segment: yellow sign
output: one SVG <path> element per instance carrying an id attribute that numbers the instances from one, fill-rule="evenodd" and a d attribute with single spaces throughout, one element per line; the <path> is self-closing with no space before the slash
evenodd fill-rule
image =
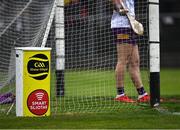
<path id="1" fill-rule="evenodd" d="M 24 72 L 23 73 L 23 87 L 24 85 L 23 96 L 24 94 L 23 101 L 24 115 L 27 116 L 49 116 L 50 114 L 50 51 L 24 51 L 24 64 L 23 68 Z"/>

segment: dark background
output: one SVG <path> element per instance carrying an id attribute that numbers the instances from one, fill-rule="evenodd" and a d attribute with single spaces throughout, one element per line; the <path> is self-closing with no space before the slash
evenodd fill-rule
<path id="1" fill-rule="evenodd" d="M 74 4 L 69 4 L 65 6 L 65 14 L 66 52 L 66 64 L 67 68 L 71 68 L 96 67 L 112 67 L 116 62 L 113 53 L 116 54 L 116 49 L 112 45 L 113 39 L 110 27 L 110 21 L 112 13 L 112 6 L 108 0 L 72 0 Z M 160 0 L 160 28 L 161 50 L 161 67 L 167 68 L 180 67 L 180 45 L 179 41 L 180 33 L 180 0 Z M 25 41 L 24 39 L 30 38 L 32 37 L 29 32 L 34 25 L 33 18 L 37 16 L 31 16 L 30 14 L 24 13 L 20 18 L 16 20 L 7 33 L 0 38 L 0 43 L 1 50 L 7 41 L 10 47 L 15 41 L 18 46 L 21 45 L 26 46 L 20 43 Z M 5 19 L 7 21 L 11 21 L 11 14 L 13 19 L 16 12 L 21 9 L 18 4 L 14 1 L 13 5 L 11 10 L 5 9 L 3 10 L 9 12 L 1 12 L 0 18 L 0 22 Z M 145 6 L 148 0 L 136 0 L 141 4 L 139 10 L 142 12 L 140 16 L 137 16 L 139 21 L 146 25 L 147 23 L 146 19 L 147 11 Z M 142 42 L 145 43 L 141 47 L 144 51 L 141 58 L 142 65 L 146 67 L 148 64 L 148 48 L 147 39 L 149 39 L 145 36 L 142 38 L 146 40 Z M 20 31 L 15 28 L 19 22 L 22 27 L 23 25 L 23 30 Z M 52 37 L 50 37 L 50 42 L 54 37 L 54 33 L 52 33 Z M 27 0 L 22 2 L 22 6 L 27 3 Z M 4 5 L 4 7 L 9 7 L 8 5 Z M 28 21 L 27 22 L 26 18 L 31 20 Z M 6 55 L 10 55 L 9 51 Z M 6 0 L 1 0 L 5 3 Z M 0 7 L 3 8 L 3 3 Z M 36 10 L 36 13 L 38 14 L 38 10 Z M 9 14 L 7 16 L 2 14 Z M 30 7 L 35 5 L 31 4 Z M 51 32 L 54 32 L 53 28 Z M 138 5 L 136 7 L 140 6 Z M 30 8 L 27 9 L 30 10 Z"/>
<path id="2" fill-rule="evenodd" d="M 110 21 L 106 19 L 102 20 L 104 17 L 100 16 L 101 20 L 97 19 L 99 18 L 94 18 L 97 20 L 91 20 L 94 24 L 89 24 L 86 16 L 97 15 L 98 13 L 101 14 L 103 13 L 101 7 L 99 7 L 92 3 L 96 3 L 100 4 L 100 0 L 95 2 L 94 0 L 90 0 L 87 2 L 86 0 L 74 0 L 76 4 L 75 5 L 70 7 L 72 11 L 66 8 L 70 14 L 66 14 L 66 22 L 69 22 L 67 17 L 71 15 L 72 16 L 73 14 L 76 18 L 72 18 L 71 21 L 74 25 L 72 26 L 68 23 L 66 23 L 66 32 L 71 32 L 68 34 L 66 33 L 66 46 L 68 43 L 70 48 L 67 48 L 67 50 L 68 54 L 70 49 L 75 54 L 71 56 L 67 54 L 67 58 L 70 57 L 68 60 L 69 61 L 77 67 L 73 61 L 78 62 L 78 58 L 82 55 L 87 55 L 91 57 L 83 57 L 86 59 L 90 59 L 94 60 L 93 55 L 89 53 L 90 54 L 84 54 L 88 52 L 93 52 L 90 50 L 83 50 L 82 46 L 86 46 L 84 48 L 89 48 L 88 45 L 90 46 L 94 46 L 96 48 L 90 48 L 94 50 L 95 50 L 95 55 L 97 52 L 97 57 L 112 59 L 111 57 L 104 57 L 99 55 L 99 54 L 103 54 L 107 52 L 109 50 L 103 50 L 98 48 L 99 45 L 105 49 L 109 49 L 114 50 L 109 44 L 104 42 L 99 42 L 104 40 L 102 39 L 98 39 L 102 37 L 104 38 L 106 36 L 95 36 L 95 38 L 90 34 L 86 34 L 87 32 L 82 28 L 86 28 L 86 26 L 81 26 L 84 25 L 90 25 L 92 29 L 92 30 L 89 31 L 93 31 L 93 29 L 99 30 L 100 31 L 95 33 L 103 34 L 100 32 L 104 31 L 101 27 L 107 28 L 109 27 L 109 23 Z M 180 67 L 180 50 L 179 52 L 180 46 L 179 40 L 180 34 L 180 1 L 178 0 L 160 0 L 160 24 L 161 54 L 161 67 L 164 68 L 174 68 Z M 106 0 L 104 0 L 102 5 L 108 5 L 104 8 L 106 8 L 106 17 L 107 15 L 111 17 L 111 8 L 107 6 L 109 5 Z M 76 26 L 81 27 L 82 30 L 84 30 L 84 33 L 80 32 L 81 36 L 79 37 L 78 33 L 78 29 L 77 30 Z M 78 17 L 76 16 L 79 12 L 81 17 L 85 18 L 84 19 L 83 21 L 81 18 L 80 22 L 82 23 L 78 22 Z M 81 38 L 78 40 L 74 40 L 70 36 L 76 37 Z M 138 4 L 139 3 L 148 2 L 145 0 L 139 0 Z M 139 20 L 143 23 L 143 19 L 141 19 L 145 16 L 140 16 Z M 81 5 L 81 9 L 78 9 L 78 1 Z M 107 30 L 105 34 L 106 35 L 111 35 L 111 34 L 106 33 L 111 31 Z M 107 37 L 106 41 L 112 41 Z M 147 61 L 141 61 L 145 63 L 143 65 L 147 64 Z M 90 44 L 95 42 L 95 46 Z M 104 25 L 100 27 L 99 28 L 99 24 Z M 93 38 L 93 41 L 89 42 L 90 38 L 92 40 Z M 101 23 L 97 23 L 97 21 L 101 21 Z M 86 37 L 87 35 L 91 36 L 93 37 Z M 87 10 L 87 5 L 89 6 L 88 9 L 90 10 Z M 72 33 L 72 32 L 76 35 L 69 34 Z M 82 63 L 82 59 L 80 59 L 81 64 Z M 75 46 L 76 41 L 77 41 L 77 45 Z M 90 6 L 88 5 L 92 5 L 92 9 Z M 145 15 L 148 12 L 144 12 Z M 89 63 L 94 63 L 90 61 L 89 61 Z M 86 61 L 84 64 L 86 67 Z M 146 58 L 140 58 L 143 59 L 148 59 Z M 76 59 L 73 58 L 74 55 Z M 79 24 L 80 25 L 75 25 L 75 24 Z M 76 30 L 77 32 L 73 32 Z M 98 62 L 98 60 L 94 62 Z M 81 42 L 84 41 L 86 42 Z M 74 47 L 73 49 L 71 48 Z M 76 52 L 73 51 L 75 50 Z M 116 61 L 111 61 L 114 62 Z M 72 65 L 67 65 L 70 66 Z"/>
<path id="3" fill-rule="evenodd" d="M 180 39 L 179 41 L 180 35 L 180 1 L 178 0 L 160 0 L 160 22 L 161 36 L 161 66 L 164 67 L 180 67 Z"/>

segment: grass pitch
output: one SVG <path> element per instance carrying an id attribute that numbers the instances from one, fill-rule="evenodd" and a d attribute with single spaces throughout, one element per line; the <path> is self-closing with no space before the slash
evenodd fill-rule
<path id="1" fill-rule="evenodd" d="M 36 118 L 18 118 L 12 113 L 6 117 L 3 113 L 0 116 L 0 128 L 5 129 L 10 129 L 12 128 L 17 129 L 21 128 L 36 129 L 34 128 L 43 129 L 57 129 L 55 128 L 64 129 L 103 129 L 134 128 L 156 128 L 167 129 L 180 128 L 180 115 L 178 115 L 180 111 L 180 75 L 180 69 L 163 69 L 161 72 L 161 96 L 163 101 L 161 104 L 161 108 L 157 110 L 151 109 L 148 105 L 140 104 L 126 104 L 122 103 L 112 102 L 112 98 L 114 97 L 115 93 L 114 84 L 114 80 L 109 80 L 114 76 L 113 72 L 108 71 L 100 72 L 91 72 L 96 74 L 91 76 L 90 77 L 91 73 L 88 74 L 80 72 L 72 74 L 66 75 L 67 85 L 66 91 L 67 97 L 59 101 L 64 101 L 64 106 L 59 106 L 59 109 L 55 111 L 63 110 L 67 112 L 65 113 L 58 112 L 54 115 L 50 117 Z M 136 94 L 133 88 L 128 88 L 128 94 L 135 98 Z M 87 96 L 88 93 L 85 88 L 91 88 L 92 95 Z M 107 97 L 100 90 L 106 87 L 106 91 Z M 147 87 L 147 76 L 142 75 Z M 106 84 L 98 91 L 98 86 L 102 86 L 102 82 Z M 82 110 L 82 105 L 84 105 L 84 113 L 79 112 Z M 76 88 L 77 86 L 82 88 L 83 92 Z M 128 85 L 132 86 L 132 84 L 127 80 Z M 96 81 L 93 85 L 92 80 L 97 79 Z M 95 109 L 95 112 L 89 112 L 89 110 L 92 110 Z M 80 97 L 84 100 L 79 100 L 78 97 Z M 101 109 L 105 109 L 103 113 Z M 73 83 L 77 80 L 76 84 Z M 93 90 L 97 87 L 96 91 Z M 103 79 L 109 79 L 105 81 Z M 101 110 L 101 113 L 97 112 Z M 71 87 L 75 86 L 75 88 Z M 94 96 L 93 98 L 90 96 Z M 97 107 L 97 103 L 99 107 Z M 86 83 L 89 82 L 89 84 Z"/>

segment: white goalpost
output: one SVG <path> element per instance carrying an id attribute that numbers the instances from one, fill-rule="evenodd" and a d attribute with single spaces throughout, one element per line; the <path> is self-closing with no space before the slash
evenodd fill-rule
<path id="1" fill-rule="evenodd" d="M 149 47 L 150 55 L 150 86 L 151 100 L 150 102 L 152 107 L 159 106 L 160 102 L 160 38 L 159 15 L 159 0 L 149 0 L 149 35 L 149 39 L 150 49 Z"/>
<path id="2" fill-rule="evenodd" d="M 36 0 L 10 0 L 10 2 L 3 0 L 0 6 L 0 29 L 0 112 L 3 111 L 10 113 L 9 108 L 13 110 L 12 103 L 14 102 L 15 92 L 14 78 L 15 74 L 15 64 L 13 64 L 15 56 L 14 47 L 48 47 L 52 48 L 51 55 L 51 108 L 52 114 L 56 114 L 70 112 L 115 112 L 121 110 L 136 110 L 143 107 L 137 104 L 130 104 L 118 102 L 114 100 L 116 93 L 115 68 L 117 60 L 117 53 L 116 46 L 114 43 L 115 38 L 113 35 L 111 28 L 111 19 L 113 11 L 113 5 L 111 0 L 80 0 L 76 1 L 62 0 L 50 0 L 46 1 Z M 144 34 L 137 37 L 140 57 L 140 66 L 142 79 L 145 89 L 151 96 L 151 106 L 157 106 L 160 102 L 160 93 L 159 89 L 160 85 L 159 80 L 160 65 L 159 48 L 160 44 L 159 37 L 159 0 L 136 0 L 135 6 L 136 20 L 143 24 L 144 30 Z M 137 99 L 137 93 L 132 81 L 127 70 L 125 78 L 125 90 L 127 94 L 135 100 Z"/>

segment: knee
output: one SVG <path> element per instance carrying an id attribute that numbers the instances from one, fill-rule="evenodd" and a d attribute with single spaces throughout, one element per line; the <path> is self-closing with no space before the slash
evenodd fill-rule
<path id="1" fill-rule="evenodd" d="M 122 62 L 118 62 L 116 66 L 116 70 L 114 71 L 118 72 L 123 71 L 126 65 L 126 64 Z"/>
<path id="2" fill-rule="evenodd" d="M 122 68 L 126 66 L 126 63 L 124 62 L 118 62 L 116 66 L 116 68 Z"/>
<path id="3" fill-rule="evenodd" d="M 134 60 L 132 63 L 131 61 L 131 66 L 132 68 L 136 68 L 140 66 L 140 62 L 139 59 Z"/>

